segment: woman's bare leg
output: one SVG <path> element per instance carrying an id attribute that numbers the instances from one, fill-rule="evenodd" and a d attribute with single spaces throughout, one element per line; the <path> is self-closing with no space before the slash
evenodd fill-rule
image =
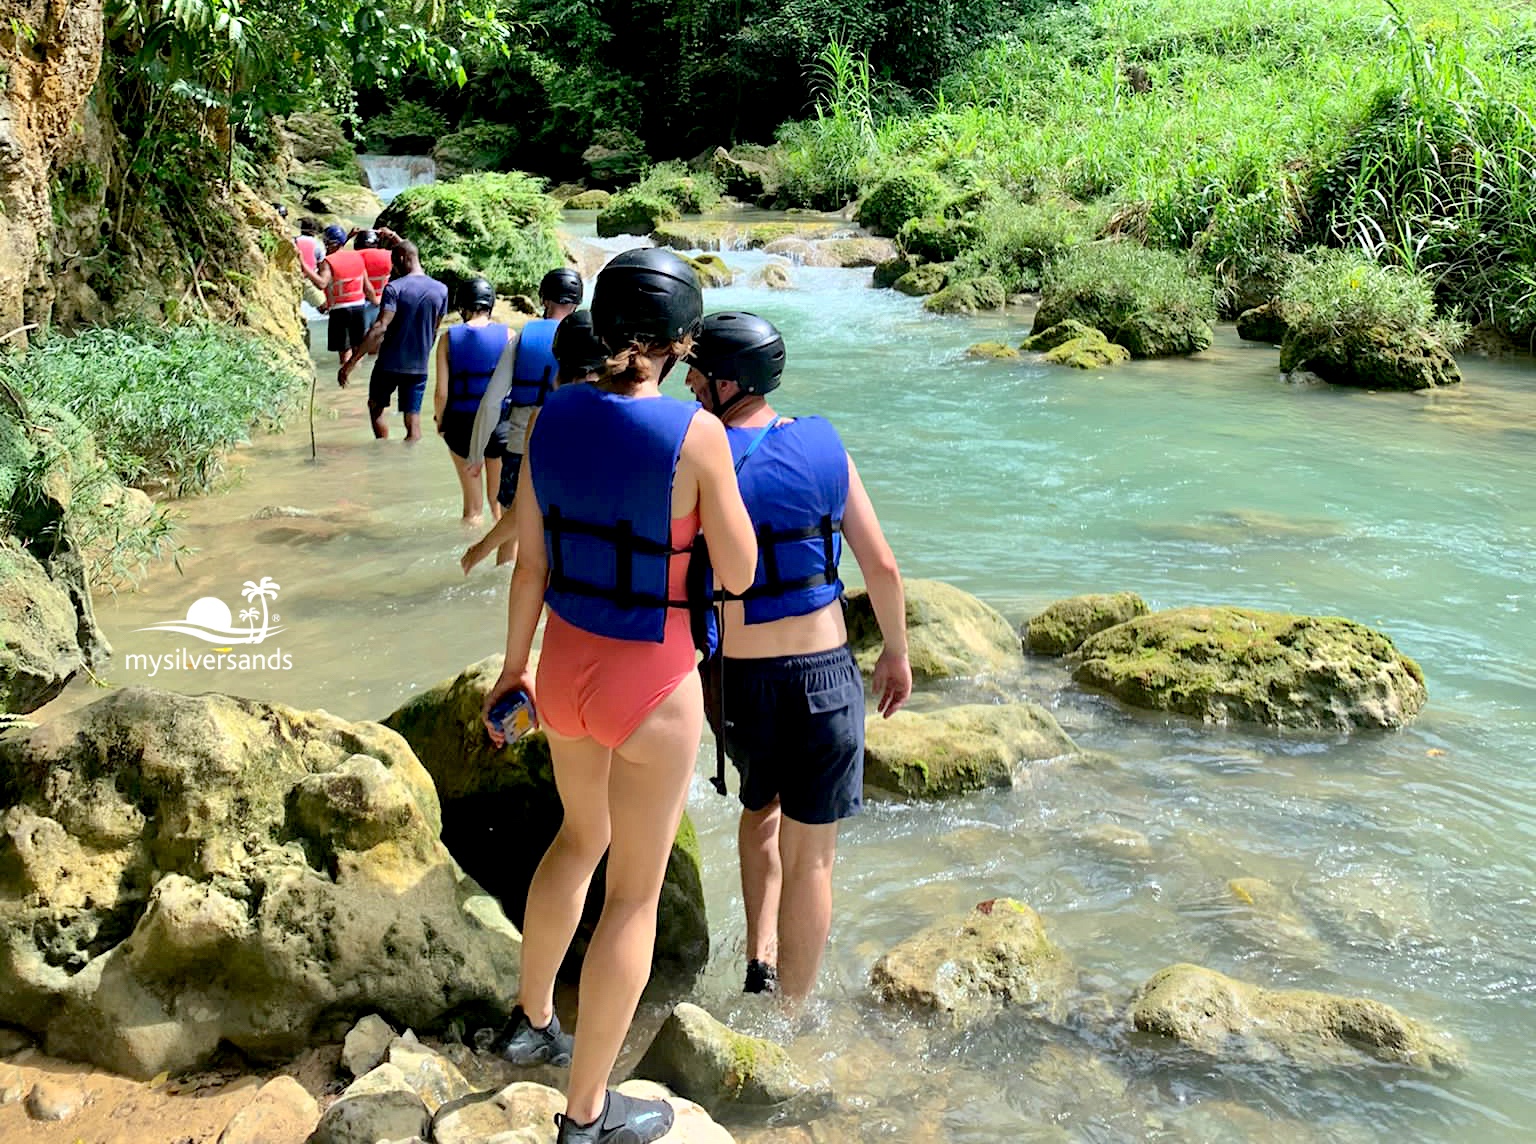
<path id="1" fill-rule="evenodd" d="M 540 863 L 529 888 L 525 914 L 519 1002 L 532 1025 L 543 1028 L 552 1017 L 555 977 L 577 929 L 595 868 L 609 845 L 608 791 L 612 752 L 591 738 L 567 739 L 545 728 L 550 744 L 554 775 L 564 811 L 561 827 Z M 583 1025 L 585 1021 L 585 998 L 583 994 Z"/>
<path id="2" fill-rule="evenodd" d="M 462 518 L 465 524 L 479 523 L 482 516 L 482 496 L 477 478 L 468 476 L 468 461 L 449 450 L 461 488 Z"/>
<path id="3" fill-rule="evenodd" d="M 493 522 L 499 520 L 503 510 L 498 499 L 502 462 L 499 457 L 485 459 L 483 468 L 485 480 L 485 501 L 489 509 Z"/>
<path id="4" fill-rule="evenodd" d="M 585 957 L 580 985 L 580 1012 L 569 1084 L 567 1114 L 577 1123 L 589 1123 L 602 1113 L 608 1080 L 650 973 L 656 930 L 656 912 L 664 875 L 694 769 L 703 723 L 702 697 L 697 673 L 691 671 L 685 680 L 614 753 L 606 804 L 611 823 L 611 845 L 604 908 Z"/>
<path id="5" fill-rule="evenodd" d="M 759 811 L 742 810 L 738 829 L 738 846 L 746 922 L 747 958 L 771 965 L 775 964 L 780 896 L 783 878 L 779 834 L 781 817 L 779 804 L 776 798 L 769 806 Z"/>

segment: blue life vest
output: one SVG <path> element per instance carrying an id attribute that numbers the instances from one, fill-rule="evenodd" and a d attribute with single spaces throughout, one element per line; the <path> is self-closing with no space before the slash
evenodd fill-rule
<path id="1" fill-rule="evenodd" d="M 848 457 L 837 431 L 820 417 L 802 417 L 765 430 L 761 428 L 727 428 L 742 496 L 757 532 L 760 558 L 752 586 L 738 598 L 743 602 L 746 624 L 758 624 L 814 612 L 838 599 L 844 589 L 837 572 L 842 550 L 841 530 L 849 486 Z"/>
<path id="2" fill-rule="evenodd" d="M 463 325 L 452 327 L 447 331 L 449 371 L 447 410 L 456 413 L 475 413 L 494 373 L 497 364 L 507 344 L 509 333 L 506 324 L 490 323 L 482 327 Z"/>
<path id="3" fill-rule="evenodd" d="M 549 577 L 545 598 L 554 614 L 585 631 L 615 639 L 663 642 L 668 608 L 689 606 L 687 601 L 668 599 L 670 559 L 687 553 L 671 548 L 673 482 L 682 442 L 700 406 L 666 396 L 640 399 L 612 394 L 593 385 L 566 386 L 551 393 L 534 425 L 528 455 L 535 492 L 544 518 Z"/>
<path id="4" fill-rule="evenodd" d="M 513 406 L 541 407 L 555 385 L 558 367 L 553 351 L 553 341 L 559 322 L 552 319 L 537 319 L 527 323 L 519 333 L 513 369 L 511 389 L 505 404 L 507 409 Z"/>

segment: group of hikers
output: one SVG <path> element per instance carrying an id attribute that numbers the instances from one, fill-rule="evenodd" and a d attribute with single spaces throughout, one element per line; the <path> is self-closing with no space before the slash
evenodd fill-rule
<path id="1" fill-rule="evenodd" d="M 491 318 L 496 292 L 484 278 L 464 283 L 458 301 L 463 320 L 437 339 L 435 415 L 460 477 L 466 520 L 478 515 L 482 470 L 496 523 L 462 557 L 465 573 L 495 550 L 512 568 L 504 669 L 484 699 L 483 715 L 519 689 L 531 698 L 548 741 L 564 818 L 527 891 L 518 1003 L 493 1048 L 512 1063 L 570 1066 L 566 1112 L 557 1118 L 560 1144 L 647 1144 L 671 1130 L 671 1106 L 610 1091 L 607 1084 L 650 973 L 662 883 L 708 719 L 722 752 L 715 784 L 724 793 L 724 755 L 740 772 L 738 844 L 747 933 L 745 990 L 800 1003 L 812 992 L 830 931 L 838 823 L 861 810 L 866 690 L 847 641 L 839 566 L 845 540 L 859 563 L 884 643 L 871 679 L 879 712 L 891 716 L 911 695 L 902 578 L 859 474 L 834 428 L 820 417 L 781 417 L 768 402 L 786 368 L 785 342 L 772 323 L 744 311 L 706 315 L 694 270 L 670 251 L 651 247 L 620 253 L 598 274 L 589 310 L 580 310 L 584 282 L 572 269 L 551 270 L 540 286 L 543 316 L 516 330 Z M 338 287 L 374 247 L 367 231 L 351 237 L 358 250 L 337 261 L 347 233 L 326 228 L 323 257 L 306 276 L 327 293 L 342 384 L 361 357 L 383 345 L 368 403 L 378 436 L 389 393 L 398 388 L 409 440 L 417 436 L 432 336 L 411 336 L 384 367 L 391 333 L 441 307 L 411 243 L 379 231 L 396 273 L 387 286 Z M 577 1035 L 563 1032 L 553 1007 L 556 975 L 576 931 L 594 872 L 608 854 L 604 907 L 583 961 Z M 334 319 L 356 296 L 379 299 L 376 319 Z M 682 363 L 693 401 L 662 394 L 660 385 Z M 531 646 L 548 607 L 537 672 L 529 667 Z M 487 733 L 499 746 L 504 731 L 486 718 Z"/>

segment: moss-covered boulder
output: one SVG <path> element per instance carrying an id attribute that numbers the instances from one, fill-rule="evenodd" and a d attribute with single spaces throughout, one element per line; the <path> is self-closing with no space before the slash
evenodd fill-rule
<path id="1" fill-rule="evenodd" d="M 1106 368 L 1129 361 L 1132 355 L 1125 347 L 1108 341 L 1102 333 L 1094 331 L 1089 335 L 1072 339 L 1057 346 L 1043 355 L 1043 360 L 1049 363 L 1085 370 Z"/>
<path id="2" fill-rule="evenodd" d="M 380 215 L 378 222 L 417 243 L 424 268 L 455 291 L 462 282 L 479 275 L 491 280 L 500 294 L 536 294 L 539 281 L 549 269 L 563 264 L 555 227 L 559 217 L 557 205 L 543 190 L 543 181 L 519 172 L 477 174 L 437 184 L 410 187 L 402 191 Z"/>
<path id="3" fill-rule="evenodd" d="M 854 268 L 875 267 L 891 260 L 896 254 L 895 246 L 889 239 L 864 236 L 820 240 L 814 243 L 815 265 L 842 268 Z"/>
<path id="4" fill-rule="evenodd" d="M 609 205 L 613 197 L 610 192 L 599 189 L 593 189 L 580 192 L 564 200 L 562 207 L 567 210 L 590 210 L 601 211 Z"/>
<path id="5" fill-rule="evenodd" d="M 1111 342 L 1125 347 L 1136 359 L 1194 354 L 1209 348 L 1214 336 L 1210 323 L 1215 316 L 1214 289 L 1210 279 L 1191 275 L 1183 259 L 1168 252 L 1148 250 L 1132 242 L 1094 242 L 1075 247 L 1049 266 L 1032 332 L 1039 333 L 1070 318 L 1102 331 Z"/>
<path id="6" fill-rule="evenodd" d="M 1020 358 L 1020 354 L 1018 350 L 1004 343 L 988 341 L 974 344 L 966 349 L 967 357 L 983 360 L 1012 360 Z"/>
<path id="7" fill-rule="evenodd" d="M 1295 328 L 1287 330 L 1281 343 L 1280 369 L 1285 373 L 1303 369 L 1332 384 L 1362 388 L 1413 391 L 1459 384 L 1462 377 L 1454 357 L 1426 330 L 1399 331 L 1380 326 L 1361 331 L 1352 331 L 1337 337 L 1323 337 Z"/>
<path id="8" fill-rule="evenodd" d="M 682 255 L 683 259 L 694 271 L 702 288 L 709 288 L 729 286 L 734 281 L 735 273 L 718 254 L 707 253 L 696 256 Z"/>
<path id="9" fill-rule="evenodd" d="M 897 235 L 897 243 L 902 253 L 913 259 L 928 262 L 951 262 L 976 245 L 980 238 L 980 226 L 974 219 L 950 218 L 929 216 L 910 219 L 902 225 Z"/>
<path id="10" fill-rule="evenodd" d="M 976 704 L 942 709 L 931 713 L 900 711 L 890 718 L 872 717 L 866 727 L 865 782 L 867 786 L 916 798 L 934 798 L 988 788 L 1010 786 L 1020 764 L 1078 753 L 1077 747 L 1045 709 L 1031 702 Z"/>
<path id="11" fill-rule="evenodd" d="M 946 264 L 924 264 L 913 268 L 893 281 L 892 286 L 897 292 L 914 297 L 921 297 L 935 294 L 944 289 L 950 279 L 951 267 Z"/>
<path id="12" fill-rule="evenodd" d="M 370 187 L 346 182 L 336 181 L 317 185 L 306 194 L 302 204 L 305 209 L 318 215 L 335 217 L 360 226 L 371 226 L 383 210 L 383 203 Z"/>
<path id="13" fill-rule="evenodd" d="M 969 676 L 1006 667 L 1021 660 L 1021 640 L 1001 614 L 969 593 L 941 581 L 910 579 L 904 581 L 909 655 L 914 679 L 919 682 Z M 847 594 L 847 616 L 850 644 L 864 673 L 871 674 L 883 644 L 867 592 L 859 588 Z"/>
<path id="14" fill-rule="evenodd" d="M 830 1105 L 833 1096 L 825 1078 L 812 1075 L 795 1064 L 782 1047 L 770 1041 L 736 1032 L 694 1004 L 680 1003 L 667 1018 L 632 1075 L 668 1086 L 673 1092 L 697 1103 L 714 1116 L 772 1115 L 776 1123 L 812 1116 Z"/>
<path id="15" fill-rule="evenodd" d="M 985 275 L 949 284 L 923 301 L 924 309 L 933 313 L 949 315 L 982 313 L 1001 309 L 1006 302 L 1006 290 L 1001 281 L 993 276 Z"/>
<path id="16" fill-rule="evenodd" d="M 1081 660 L 1073 675 L 1080 683 L 1107 691 L 1131 706 L 1176 712 L 1215 723 L 1250 722 L 1279 728 L 1324 730 L 1389 729 L 1403 726 L 1419 712 L 1427 698 L 1422 672 L 1414 661 L 1400 654 L 1386 635 L 1349 620 L 1218 606 L 1174 609 L 1136 618 L 1089 637 L 1077 650 Z"/>
<path id="17" fill-rule="evenodd" d="M 319 162 L 345 171 L 355 166 L 355 149 L 345 136 L 335 115 L 328 110 L 313 109 L 292 113 L 278 124 L 279 133 L 295 159 L 302 163 Z"/>
<path id="18" fill-rule="evenodd" d="M 893 288 L 896 282 L 915 268 L 915 264 L 906 258 L 898 255 L 876 265 L 873 270 L 872 285 L 878 288 Z"/>
<path id="19" fill-rule="evenodd" d="M 870 187 L 859 204 L 856 220 L 877 235 L 895 237 L 908 220 L 938 213 L 948 193 L 943 181 L 933 170 L 913 169 L 889 174 Z"/>
<path id="20" fill-rule="evenodd" d="M 463 874 L 439 839 L 439 803 L 431 779 L 399 735 L 376 724 L 214 694 L 191 696 L 126 687 L 41 727 L 0 735 L 0 1020 L 44 1034 L 47 1051 L 141 1078 L 198 1066 L 224 1044 L 263 1057 L 294 1055 L 336 1023 L 381 1010 L 418 1029 L 437 1028 L 456 1016 L 493 1021 L 510 1007 L 506 989 L 519 971 L 521 939 L 492 899 Z"/>
<path id="21" fill-rule="evenodd" d="M 430 154 L 436 166 L 438 180 L 484 171 L 498 171 L 510 169 L 520 141 L 520 131 L 514 124 L 479 121 L 463 125 L 457 130 L 444 134 L 431 145 Z"/>
<path id="22" fill-rule="evenodd" d="M 1096 336 L 1100 339 L 1107 341 L 1102 332 L 1075 319 L 1067 319 L 1026 337 L 1020 344 L 1019 349 L 1024 351 L 1045 353 L 1075 339 Z"/>
<path id="23" fill-rule="evenodd" d="M 1290 327 L 1278 303 L 1270 302 L 1243 311 L 1236 319 L 1236 333 L 1244 340 L 1278 344 L 1282 343 Z"/>
<path id="24" fill-rule="evenodd" d="M 1087 594 L 1056 601 L 1026 623 L 1023 639 L 1025 649 L 1033 654 L 1048 655 L 1063 655 L 1077 649 L 1087 637 L 1134 618 L 1148 614 L 1149 610 L 1144 600 L 1135 592 L 1122 592 L 1111 594 Z"/>
<path id="25" fill-rule="evenodd" d="M 499 675 L 503 657 L 493 656 L 412 698 L 383 721 L 409 743 L 436 784 L 442 803 L 443 841 L 466 870 L 502 902 L 509 916 L 521 926 L 528 886 L 563 817 L 545 735 L 536 732 L 498 750 L 491 742 L 480 719 L 484 696 Z M 655 953 L 658 969 L 674 975 L 692 974 L 708 960 L 709 944 L 697 836 L 685 814 L 669 860 L 659 908 Z M 572 972 L 579 964 L 602 906 L 605 866 L 600 866 L 589 893 L 586 911 L 566 968 Z"/>
<path id="26" fill-rule="evenodd" d="M 959 1024 L 970 1024 L 1007 1006 L 1031 1006 L 1056 1019 L 1064 1015 L 1066 999 L 1075 986 L 1076 973 L 1069 959 L 1050 941 L 1039 915 L 1024 902 L 1005 898 L 984 901 L 968 912 L 943 919 L 899 944 L 875 963 L 870 974 L 871 987 L 881 1000 L 946 1015 Z"/>
<path id="27" fill-rule="evenodd" d="M 1330 1068 L 1376 1060 L 1436 1074 L 1455 1073 L 1464 1066 L 1464 1054 L 1451 1039 L 1379 1002 L 1312 991 L 1265 989 L 1196 965 L 1178 964 L 1159 971 L 1140 988 L 1132 1002 L 1131 1017 L 1137 1030 L 1172 1038 L 1198 1051 L 1223 1060 L 1262 1062 L 1278 1061 L 1308 1068 Z"/>
<path id="28" fill-rule="evenodd" d="M 597 234 L 601 237 L 624 235 L 648 236 L 652 234 L 660 223 L 679 218 L 681 214 L 673 203 L 659 195 L 636 189 L 629 189 L 618 193 L 600 210 L 595 223 Z"/>

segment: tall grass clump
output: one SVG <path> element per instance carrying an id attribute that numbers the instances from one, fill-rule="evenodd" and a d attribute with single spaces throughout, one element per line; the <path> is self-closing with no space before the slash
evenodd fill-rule
<path id="1" fill-rule="evenodd" d="M 1280 300 L 1285 322 L 1294 334 L 1314 343 L 1360 339 L 1382 330 L 1395 337 L 1418 330 L 1429 334 L 1446 349 L 1455 349 L 1465 337 L 1466 324 L 1438 312 L 1432 285 L 1426 277 L 1394 265 L 1385 265 L 1356 250 L 1317 250 L 1300 262 L 1283 288 Z"/>
<path id="2" fill-rule="evenodd" d="M 681 213 L 703 213 L 718 205 L 723 191 L 719 182 L 711 173 L 690 171 L 681 163 L 669 162 L 654 165 L 629 191 L 641 195 L 654 197 L 670 203 Z"/>
<path id="3" fill-rule="evenodd" d="M 275 428 L 308 381 L 282 353 L 259 338 L 206 324 L 171 327 L 95 328 L 71 337 L 50 337 L 38 342 L 28 353 L 0 360 L 0 375 L 33 406 L 60 410 L 90 435 L 105 469 L 117 480 L 130 485 L 163 484 L 174 494 L 206 492 L 221 472 L 224 455 L 256 429 Z"/>
<path id="4" fill-rule="evenodd" d="M 1042 299 L 1034 323 L 1036 333 L 1070 318 L 1101 330 L 1110 340 L 1126 347 L 1134 357 L 1157 357 L 1200 352 L 1212 343 L 1209 321 L 1215 317 L 1214 286 L 1209 277 L 1191 272 L 1186 258 L 1169 252 L 1148 249 L 1130 241 L 1099 241 L 1074 247 L 1047 268 Z"/>
<path id="5" fill-rule="evenodd" d="M 1009 294 L 1038 291 L 1043 285 L 1045 268 L 1073 248 L 1092 239 L 1103 224 L 1103 213 L 1057 201 L 1024 203 L 994 197 L 973 215 L 972 224 L 979 237 L 977 242 L 960 257 L 957 272 L 966 277 L 989 274 L 1003 282 Z"/>
<path id="6" fill-rule="evenodd" d="M 874 76 L 868 58 L 833 38 L 819 56 L 810 73 L 815 97 L 813 118 L 785 125 L 778 134 L 781 193 L 789 201 L 824 210 L 836 209 L 855 197 L 864 181 L 877 169 L 880 150 L 876 124 Z"/>
<path id="7" fill-rule="evenodd" d="M 544 191 L 544 181 L 517 171 L 474 174 L 440 183 L 411 187 L 401 192 L 379 217 L 378 224 L 410 236 L 418 246 L 424 268 L 456 290 L 463 281 L 479 276 L 489 279 L 500 293 L 533 295 L 543 274 L 562 263 L 556 232 L 560 208 Z"/>

